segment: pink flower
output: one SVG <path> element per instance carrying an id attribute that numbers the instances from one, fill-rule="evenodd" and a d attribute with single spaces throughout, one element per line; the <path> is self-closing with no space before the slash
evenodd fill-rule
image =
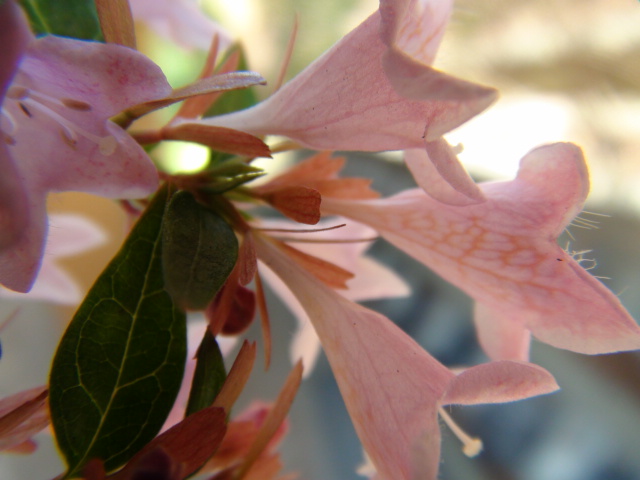
<path id="1" fill-rule="evenodd" d="M 219 25 L 204 14 L 194 0 L 131 0 L 130 5 L 134 19 L 147 23 L 162 36 L 170 39 L 181 46 L 188 49 L 196 48 L 202 50 L 208 50 L 215 35 L 218 35 L 221 50 L 227 48 L 231 43 L 230 35 Z"/>
<path id="2" fill-rule="evenodd" d="M 377 313 L 349 301 L 311 275 L 267 238 L 256 233 L 255 242 L 258 255 L 288 286 L 306 310 L 321 340 L 358 435 L 378 473 L 376 478 L 390 480 L 417 478 L 428 480 L 436 478 L 439 462 L 440 436 L 438 422 L 438 409 L 444 405 L 506 402 L 551 392 L 558 388 L 552 376 L 542 368 L 521 362 L 501 361 L 470 368 L 457 376 L 437 361 L 388 319 Z"/>
<path id="3" fill-rule="evenodd" d="M 46 427 L 50 423 L 47 401 L 48 392 L 46 387 L 35 387 L 0 399 L 0 451 L 9 450 L 30 453 L 36 448 L 31 438 Z"/>
<path id="4" fill-rule="evenodd" d="M 27 225 L 26 193 L 10 154 L 2 131 L 0 131 L 0 183 L 0 251 L 18 241 Z M 0 42 L 3 46 L 3 53 L 0 57 L 0 106 L 7 90 L 12 80 L 18 63 L 31 38 L 31 36 L 20 10 L 11 0 L 0 5 Z"/>
<path id="5" fill-rule="evenodd" d="M 371 241 L 358 241 L 377 237 L 376 232 L 370 228 L 355 222 L 348 222 L 344 227 L 316 233 L 286 233 L 291 239 L 290 244 L 305 253 L 340 266 L 354 275 L 347 283 L 348 288 L 337 292 L 352 301 L 359 301 L 388 298 L 402 297 L 410 294 L 410 288 L 405 281 L 392 270 L 365 253 L 370 245 Z M 269 270 L 260 270 L 261 274 L 292 312 L 299 324 L 291 345 L 290 356 L 293 364 L 302 358 L 304 366 L 304 376 L 308 376 L 313 370 L 321 348 L 320 342 L 307 313 L 283 281 Z M 294 229 L 299 227 L 284 222 L 260 221 L 260 228 L 287 228 Z M 318 224 L 319 229 L 346 223 L 339 219 L 327 219 Z M 296 238 L 301 241 L 295 243 Z"/>
<path id="6" fill-rule="evenodd" d="M 23 207 L 27 223 L 23 229 L 9 224 L 15 238 L 11 246 L 0 251 L 0 283 L 13 290 L 25 292 L 31 288 L 40 264 L 47 231 L 45 201 L 49 191 L 83 191 L 114 198 L 138 198 L 154 192 L 158 181 L 157 171 L 142 148 L 124 131 L 108 119 L 131 106 L 166 96 L 172 91 L 161 70 L 142 54 L 128 48 L 112 44 L 102 44 L 49 36 L 33 40 L 25 52 L 2 104 L 1 126 L 4 142 L 8 144 L 8 157 L 1 154 L 0 161 L 15 170 L 14 179 L 22 188 L 27 198 Z M 0 212 L 10 208 L 16 202 L 2 195 Z"/>
<path id="7" fill-rule="evenodd" d="M 297 76 L 266 100 L 249 109 L 217 117 L 204 118 L 198 124 L 227 127 L 256 135 L 283 135 L 305 146 L 317 149 L 378 151 L 421 147 L 425 138 L 430 141 L 456 127 L 486 108 L 495 98 L 494 90 L 453 78 L 430 67 L 451 11 L 451 1 L 410 0 L 389 0 L 381 2 L 380 9 Z M 195 122 L 190 119 L 177 118 L 173 125 Z"/>
<path id="8" fill-rule="evenodd" d="M 582 268 L 574 258 L 557 244 L 557 237 L 581 210 L 589 189 L 588 171 L 581 150 L 572 144 L 554 144 L 535 149 L 522 159 L 517 179 L 507 182 L 486 183 L 478 186 L 478 203 L 464 206 L 439 202 L 419 189 L 407 191 L 387 199 L 345 202 L 331 198 L 323 199 L 323 212 L 346 216 L 373 227 L 387 240 L 466 292 L 476 300 L 475 320 L 481 345 L 492 359 L 527 360 L 531 334 L 550 345 L 582 353 L 595 354 L 640 348 L 640 329 L 614 294 Z M 408 161 L 421 184 L 433 179 L 437 188 L 445 197 L 458 198 L 450 185 L 435 176 L 420 180 L 422 168 L 435 175 L 432 164 L 423 151 L 408 152 Z M 466 185 L 464 177 L 459 185 Z"/>
<path id="9" fill-rule="evenodd" d="M 39 274 L 31 290 L 27 293 L 20 293 L 0 287 L 0 298 L 10 298 L 20 300 L 43 300 L 65 305 L 77 305 L 82 299 L 83 295 L 80 288 L 72 277 L 61 267 L 55 263 L 58 258 L 79 254 L 103 244 L 106 240 L 106 235 L 96 224 L 81 216 L 69 214 L 52 214 L 49 218 L 49 233 Z"/>

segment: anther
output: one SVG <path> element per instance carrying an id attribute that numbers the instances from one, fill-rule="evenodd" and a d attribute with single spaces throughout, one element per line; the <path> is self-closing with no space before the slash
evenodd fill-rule
<path id="1" fill-rule="evenodd" d="M 450 429 L 458 438 L 463 443 L 463 453 L 469 457 L 473 457 L 479 454 L 482 449 L 482 441 L 478 438 L 470 436 L 460 428 L 443 408 L 439 408 L 439 413 L 442 418 Z"/>
<path id="2" fill-rule="evenodd" d="M 74 110 L 81 111 L 91 111 L 93 106 L 83 101 L 72 99 L 65 98 L 60 101 L 66 107 Z"/>
<path id="3" fill-rule="evenodd" d="M 63 140 L 70 146 L 73 147 L 78 143 L 78 135 L 82 136 L 98 145 L 99 151 L 102 155 L 107 156 L 112 154 L 117 147 L 117 140 L 111 134 L 104 137 L 97 136 L 81 128 L 76 124 L 68 120 L 50 108 L 38 101 L 28 97 L 24 102 L 45 114 L 58 123 L 61 128 L 60 132 Z"/>
<path id="4" fill-rule="evenodd" d="M 28 117 L 32 119 L 33 115 L 23 102 L 18 102 L 19 105 L 24 114 Z"/>

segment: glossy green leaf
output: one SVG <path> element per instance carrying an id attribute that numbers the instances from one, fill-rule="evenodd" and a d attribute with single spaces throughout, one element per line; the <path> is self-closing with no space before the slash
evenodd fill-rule
<path id="1" fill-rule="evenodd" d="M 67 478 L 76 476 L 85 463 L 92 458 L 103 459 L 107 472 L 123 465 L 159 432 L 174 402 L 183 377 L 186 353 L 186 323 L 184 313 L 176 308 L 163 285 L 162 262 L 162 224 L 167 198 L 166 189 L 162 189 L 156 196 L 134 228 L 120 251 L 97 280 L 66 330 L 54 358 L 50 379 L 50 406 L 53 426 L 58 444 L 68 464 Z"/>
<path id="2" fill-rule="evenodd" d="M 234 231 L 225 220 L 216 213 L 197 202 L 189 192 L 181 191 L 173 196 L 167 209 L 163 232 L 163 263 L 166 287 L 176 303 L 185 309 L 204 309 L 224 283 L 236 264 L 238 253 L 238 243 Z"/>
<path id="3" fill-rule="evenodd" d="M 193 380 L 186 411 L 187 416 L 210 406 L 219 392 L 226 378 L 226 371 L 222 355 L 216 339 L 208 328 L 207 328 L 204 336 L 196 356 L 196 367 Z"/>
<path id="4" fill-rule="evenodd" d="M 29 20 L 32 30 L 36 35 L 51 34 L 80 39 L 102 41 L 103 39 L 94 0 L 19 0 Z"/>

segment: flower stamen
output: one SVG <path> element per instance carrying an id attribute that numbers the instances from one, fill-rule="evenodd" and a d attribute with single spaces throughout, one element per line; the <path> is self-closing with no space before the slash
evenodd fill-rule
<path id="1" fill-rule="evenodd" d="M 6 98 L 17 101 L 19 108 L 29 118 L 34 118 L 34 112 L 43 113 L 58 124 L 61 128 L 60 133 L 64 142 L 72 148 L 77 144 L 79 135 L 98 145 L 100 153 L 106 156 L 111 155 L 117 147 L 117 140 L 111 135 L 101 137 L 88 132 L 75 123 L 56 112 L 56 107 L 81 112 L 91 111 L 92 107 L 89 103 L 79 100 L 68 98 L 58 99 L 20 85 L 14 85 L 8 90 Z M 4 108 L 2 113 L 9 121 L 10 133 L 16 130 L 16 122 Z M 14 144 L 16 140 L 11 137 L 8 139 L 4 140 L 14 140 L 8 144 Z"/>
<path id="2" fill-rule="evenodd" d="M 463 445 L 462 451 L 466 456 L 471 457 L 477 456 L 481 451 L 483 447 L 481 439 L 469 435 L 457 425 L 448 413 L 441 407 L 439 407 L 438 412 L 451 431 L 456 435 Z"/>

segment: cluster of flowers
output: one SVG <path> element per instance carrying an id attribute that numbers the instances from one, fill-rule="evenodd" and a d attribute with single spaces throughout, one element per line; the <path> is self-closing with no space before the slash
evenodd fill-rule
<path id="1" fill-rule="evenodd" d="M 134 473 L 161 468 L 166 478 L 182 479 L 202 467 L 216 478 L 279 478 L 280 463 L 272 448 L 284 432 L 282 423 L 301 377 L 302 363 L 308 372 L 322 346 L 370 463 L 368 473 L 375 479 L 436 479 L 440 452 L 439 416 L 450 422 L 443 405 L 507 402 L 552 392 L 559 387 L 549 372 L 528 362 L 531 336 L 559 348 L 590 354 L 640 349 L 640 329 L 616 297 L 557 244 L 557 237 L 581 210 L 589 189 L 587 166 L 579 148 L 570 144 L 544 145 L 524 156 L 514 181 L 477 184 L 470 178 L 442 136 L 488 107 L 497 98 L 494 90 L 447 75 L 431 67 L 453 7 L 451 0 L 381 0 L 379 10 L 266 100 L 242 110 L 212 116 L 211 109 L 224 96 L 265 82 L 259 74 L 237 70 L 238 56 L 226 34 L 186 2 L 112 2 L 96 2 L 106 44 L 52 36 L 34 38 L 17 4 L 10 0 L 0 4 L 0 96 L 2 102 L 0 156 L 0 280 L 7 290 L 73 304 L 79 296 L 59 269 L 42 259 L 47 239 L 46 197 L 49 192 L 81 191 L 118 199 L 141 199 L 157 191 L 161 179 L 169 186 L 163 237 L 165 270 L 165 286 L 179 310 L 204 310 L 210 324 L 197 356 L 220 334 L 240 335 L 260 310 L 268 363 L 270 335 L 261 277 L 266 278 L 297 313 L 300 326 L 291 351 L 297 364 L 274 407 L 258 406 L 225 425 L 225 415 L 204 407 L 183 420 L 169 416 L 174 426 L 138 451 L 124 468 L 108 478 L 149 478 Z M 354 301 L 407 293 L 402 280 L 363 253 L 371 236 L 381 236 L 474 298 L 474 318 L 480 343 L 492 362 L 453 372 L 435 359 L 388 318 Z M 200 80 L 180 89 L 171 89 L 160 68 L 136 50 L 130 11 L 135 17 L 163 26 L 184 22 L 174 33 L 207 33 L 213 44 Z M 335 150 L 370 151 L 401 150 L 418 187 L 382 199 L 365 178 L 339 177 L 345 160 L 327 153 Z M 0 448 L 30 449 L 30 437 L 48 424 L 47 388 L 37 388 L 0 401 Z M 209 166 L 198 173 L 178 175 L 159 172 L 142 146 L 166 140 L 182 140 L 206 144 L 214 153 Z M 250 182 L 264 173 L 251 160 L 294 147 L 321 152 L 254 187 Z M 213 405 L 229 412 L 255 355 L 254 346 L 245 343 Z M 128 126 L 142 115 L 176 102 L 184 102 L 170 123 L 145 132 L 129 133 Z M 74 244 L 62 237 L 62 254 L 95 245 L 102 237 L 93 227 L 66 219 Z M 69 473 L 94 480 L 123 465 L 87 455 Z M 60 444 L 69 428 L 56 419 L 56 374 L 52 372 L 51 414 Z M 277 209 L 287 220 L 259 219 L 255 205 Z M 272 147 L 263 142 L 273 134 L 289 140 Z M 462 436 L 468 454 L 478 450 L 477 441 Z M 206 244 L 212 230 L 217 244 Z"/>

